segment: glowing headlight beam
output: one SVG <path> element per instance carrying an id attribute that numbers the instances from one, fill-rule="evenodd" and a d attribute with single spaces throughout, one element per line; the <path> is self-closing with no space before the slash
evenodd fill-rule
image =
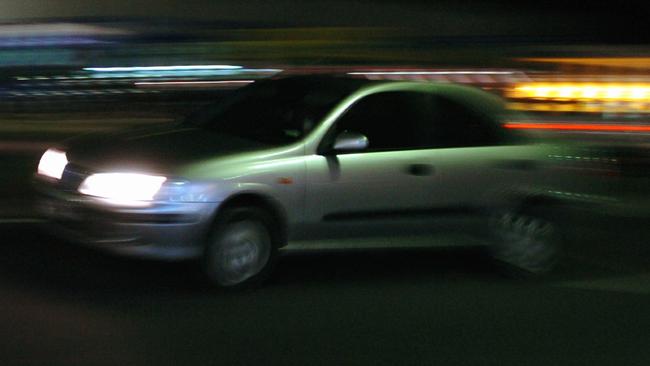
<path id="1" fill-rule="evenodd" d="M 105 199 L 111 203 L 122 204 L 136 204 L 152 200 L 163 184 L 166 180 L 166 177 L 134 173 L 99 173 L 91 175 L 85 179 L 77 191 L 83 194 Z"/>
<path id="2" fill-rule="evenodd" d="M 59 180 L 61 179 L 63 172 L 68 162 L 65 152 L 56 149 L 50 148 L 43 154 L 39 162 L 37 170 L 38 174 Z"/>

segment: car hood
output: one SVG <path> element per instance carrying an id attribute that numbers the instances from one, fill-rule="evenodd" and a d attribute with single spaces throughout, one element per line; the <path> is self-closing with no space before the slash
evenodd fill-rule
<path id="1" fill-rule="evenodd" d="M 184 165 L 210 158 L 214 158 L 269 148 L 268 145 L 221 134 L 208 130 L 184 124 L 170 124 L 160 126 L 131 129 L 108 133 L 95 133 L 74 138 L 65 142 L 63 147 L 66 152 L 69 161 L 92 171 L 143 171 L 161 173 L 172 172 Z"/>

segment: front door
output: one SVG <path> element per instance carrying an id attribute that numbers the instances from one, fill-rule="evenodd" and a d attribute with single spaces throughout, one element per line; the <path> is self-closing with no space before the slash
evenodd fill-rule
<path id="1" fill-rule="evenodd" d="M 368 96 L 357 102 L 336 122 L 332 136 L 345 131 L 364 134 L 370 142 L 366 150 L 347 153 L 328 153 L 307 158 L 306 220 L 310 225 L 309 236 L 333 241 L 337 244 L 349 242 L 351 246 L 375 246 L 408 244 L 404 240 L 414 241 L 438 231 L 430 211 L 440 205 L 441 198 L 437 193 L 440 186 L 435 167 L 432 163 L 432 150 L 423 145 L 420 120 L 426 117 L 429 108 L 422 104 L 430 101 L 426 94 L 413 92 L 385 92 Z"/>

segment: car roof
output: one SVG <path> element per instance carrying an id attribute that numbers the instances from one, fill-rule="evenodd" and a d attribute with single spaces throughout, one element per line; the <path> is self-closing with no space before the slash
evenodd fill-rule
<path id="1" fill-rule="evenodd" d="M 383 80 L 371 80 L 363 78 L 339 75 L 311 75 L 309 76 L 293 76 L 274 79 L 275 82 L 285 83 L 289 87 L 294 83 L 303 87 L 324 90 L 337 90 L 355 99 L 362 95 L 366 95 L 384 92 L 423 92 L 449 99 L 482 116 L 484 121 L 489 122 L 496 127 L 500 126 L 507 113 L 504 101 L 501 97 L 476 87 L 446 82 L 418 81 Z M 507 140 L 519 140 L 519 137 L 502 128 L 498 128 L 499 133 Z"/>
<path id="2" fill-rule="evenodd" d="M 489 115 L 495 116 L 504 114 L 504 101 L 499 97 L 475 87 L 443 82 L 421 81 L 379 80 L 372 80 L 344 75 L 326 75 L 290 76 L 269 79 L 269 82 L 282 83 L 289 87 L 293 84 L 300 87 L 327 90 L 337 90 L 343 93 L 350 94 L 357 92 L 365 92 L 370 93 L 388 91 L 410 91 L 431 93 L 449 98 L 468 107 Z"/>

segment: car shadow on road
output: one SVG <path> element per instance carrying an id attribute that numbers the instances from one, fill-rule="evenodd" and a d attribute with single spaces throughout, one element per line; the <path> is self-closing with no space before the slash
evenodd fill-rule
<path id="1" fill-rule="evenodd" d="M 559 280 L 590 279 L 624 273 L 639 273 L 640 269 L 637 265 L 625 271 L 620 258 L 616 259 L 616 269 L 582 258 L 570 258 L 557 273 L 547 278 L 534 280 L 510 277 L 480 250 L 436 249 L 396 250 L 317 252 L 285 255 L 281 257 L 273 274 L 266 286 L 321 285 L 327 286 L 351 283 L 372 283 L 413 284 L 431 281 L 441 283 L 458 281 L 541 284 Z M 210 286 L 202 277 L 199 264 L 195 261 L 172 263 L 126 258 L 115 256 L 55 239 L 32 225 L 14 225 L 3 229 L 3 254 L 0 258 L 0 281 L 9 281 L 17 285 L 62 292 L 105 291 L 118 291 L 126 293 L 159 292 L 192 292 L 209 290 Z"/>
<path id="2" fill-rule="evenodd" d="M 209 285 L 203 280 L 198 263 L 194 261 L 171 263 L 120 257 L 55 239 L 36 227 L 27 225 L 16 225 L 9 230 L 4 229 L 3 254 L 0 258 L 0 275 L 3 279 L 30 286 L 45 287 L 61 291 L 106 290 L 139 291 L 143 289 L 150 291 L 178 290 L 193 291 L 208 289 Z M 491 263 L 476 250 L 382 250 L 378 251 L 366 251 L 295 254 L 282 256 L 267 286 L 288 285 L 297 283 L 326 284 L 367 281 L 402 281 L 443 280 L 455 278 L 498 279 L 499 275 L 494 272 Z"/>

